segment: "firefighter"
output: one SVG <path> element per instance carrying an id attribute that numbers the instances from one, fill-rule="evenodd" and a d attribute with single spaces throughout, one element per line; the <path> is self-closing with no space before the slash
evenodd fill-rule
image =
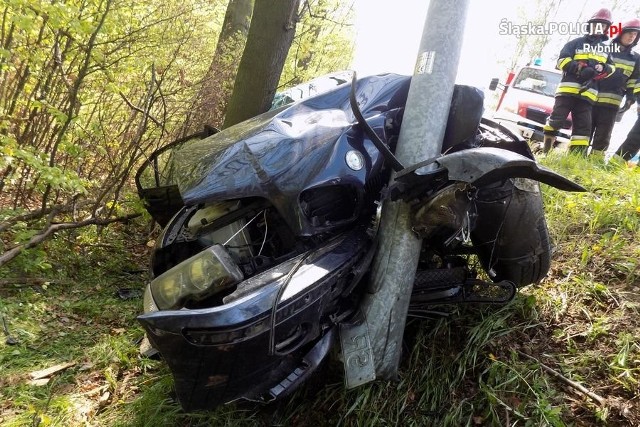
<path id="1" fill-rule="evenodd" d="M 640 104 L 638 107 L 638 117 L 634 125 L 629 132 L 627 137 L 623 143 L 619 148 L 616 153 L 621 156 L 624 160 L 628 162 L 635 156 L 640 152 Z"/>
<path id="2" fill-rule="evenodd" d="M 582 152 L 586 153 L 589 143 L 589 138 L 591 131 L 591 122 L 592 106 L 598 95 L 598 81 L 611 75 L 615 70 L 602 42 L 608 39 L 607 34 L 609 27 L 612 23 L 611 12 L 603 7 L 588 20 L 590 30 L 586 35 L 570 41 L 561 49 L 557 64 L 557 68 L 563 71 L 563 76 L 556 90 L 554 107 L 544 127 L 544 152 L 548 152 L 553 146 L 559 130 L 564 124 L 569 113 L 572 113 L 573 126 L 569 150 Z"/>
<path id="3" fill-rule="evenodd" d="M 612 40 L 611 45 L 612 49 L 609 55 L 615 67 L 615 72 L 609 77 L 600 81 L 599 86 L 598 96 L 592 110 L 592 138 L 591 143 L 592 153 L 600 157 L 604 157 L 604 153 L 608 148 L 613 127 L 616 119 L 616 115 L 624 97 L 625 101 L 624 110 L 628 109 L 635 101 L 636 94 L 640 91 L 638 80 L 640 76 L 640 55 L 632 51 L 633 47 L 637 44 L 640 32 L 640 20 L 634 19 L 625 23 L 620 34 Z"/>

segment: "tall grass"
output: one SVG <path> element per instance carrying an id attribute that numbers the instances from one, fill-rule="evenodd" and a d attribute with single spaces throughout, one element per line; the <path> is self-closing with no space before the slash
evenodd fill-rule
<path id="1" fill-rule="evenodd" d="M 212 412 L 184 414 L 172 397 L 170 372 L 162 362 L 139 357 L 136 342 L 143 334 L 134 319 L 141 308 L 141 300 L 121 301 L 113 295 L 118 286 L 141 287 L 146 275 L 121 273 L 135 269 L 144 270 L 145 234 L 109 243 L 110 256 L 98 248 L 86 250 L 84 258 L 72 257 L 60 242 L 51 242 L 47 248 L 58 271 L 73 271 L 66 275 L 67 284 L 53 283 L 47 287 L 16 287 L 1 291 L 0 311 L 9 321 L 10 332 L 20 341 L 16 346 L 0 346 L 0 425 L 235 426 L 499 426 L 640 425 L 640 267 L 640 173 L 617 164 L 606 165 L 577 157 L 552 154 L 540 162 L 589 188 L 589 193 L 566 193 L 543 185 L 546 214 L 555 251 L 550 275 L 540 284 L 522 289 L 514 301 L 504 306 L 459 306 L 449 310 L 450 316 L 408 320 L 398 382 L 376 382 L 351 390 L 344 390 L 342 366 L 333 359 L 303 388 L 286 401 L 266 407 L 243 404 L 226 405 Z M 30 385 L 27 373 L 65 361 L 77 362 L 44 386 Z M 599 403 L 549 371 L 547 367 L 605 399 Z"/>

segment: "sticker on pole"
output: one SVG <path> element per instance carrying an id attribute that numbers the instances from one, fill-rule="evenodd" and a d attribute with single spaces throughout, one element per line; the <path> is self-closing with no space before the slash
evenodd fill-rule
<path id="1" fill-rule="evenodd" d="M 431 74 L 433 70 L 434 60 L 435 62 L 435 57 L 436 51 L 425 51 L 420 54 L 417 61 L 415 71 L 415 75 L 426 74 Z"/>
<path id="2" fill-rule="evenodd" d="M 345 370 L 345 379 L 346 387 L 350 389 L 365 384 L 376 379 L 376 376 L 372 350 L 369 335 L 367 323 L 359 311 L 354 319 L 353 323 L 339 323 L 339 332 L 343 356 L 343 362 Z"/>

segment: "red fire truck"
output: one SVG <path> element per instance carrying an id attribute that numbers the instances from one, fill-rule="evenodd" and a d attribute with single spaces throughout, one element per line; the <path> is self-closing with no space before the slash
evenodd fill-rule
<path id="1" fill-rule="evenodd" d="M 493 118 L 501 124 L 517 129 L 523 137 L 535 144 L 543 142 L 543 127 L 553 108 L 555 90 L 562 77 L 561 71 L 554 69 L 546 68 L 536 65 L 527 65 L 509 73 L 504 84 L 499 83 L 499 78 L 492 79 L 489 89 L 494 90 L 498 89 L 502 90 Z M 571 123 L 571 116 L 569 116 L 557 139 L 558 143 L 569 143 Z"/>

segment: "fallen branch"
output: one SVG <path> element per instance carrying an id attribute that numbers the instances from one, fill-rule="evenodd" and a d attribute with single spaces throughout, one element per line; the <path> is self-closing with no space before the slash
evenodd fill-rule
<path id="1" fill-rule="evenodd" d="M 527 354 L 519 350 L 516 350 L 518 354 L 519 354 L 534 361 L 545 371 L 555 377 L 559 379 L 566 384 L 582 393 L 590 398 L 595 401 L 602 406 L 605 406 L 606 399 L 593 392 L 589 390 L 579 383 L 569 379 L 557 371 L 548 366 L 544 364 L 534 357 Z"/>
<path id="2" fill-rule="evenodd" d="M 41 370 L 30 372 L 29 376 L 32 380 L 36 380 L 49 377 L 56 373 L 69 368 L 75 365 L 75 362 L 64 363 L 60 364 Z"/>
<path id="3" fill-rule="evenodd" d="M 54 211 L 58 214 L 63 213 L 69 213 L 79 208 L 85 207 L 89 205 L 89 202 L 75 203 L 77 202 L 70 202 L 72 203 L 56 205 L 51 207 L 30 212 L 12 217 L 7 218 L 0 222 L 0 232 L 5 231 L 14 226 L 18 222 L 36 220 L 43 218 L 47 215 Z"/>
<path id="4" fill-rule="evenodd" d="M 23 251 L 35 247 L 47 239 L 50 235 L 62 230 L 80 228 L 91 225 L 107 225 L 116 222 L 125 222 L 141 215 L 142 214 L 132 214 L 122 217 L 106 219 L 94 218 L 90 218 L 79 222 L 50 224 L 49 227 L 40 233 L 34 236 L 27 242 L 14 247 L 0 255 L 0 267 L 4 265 L 16 257 Z"/>

